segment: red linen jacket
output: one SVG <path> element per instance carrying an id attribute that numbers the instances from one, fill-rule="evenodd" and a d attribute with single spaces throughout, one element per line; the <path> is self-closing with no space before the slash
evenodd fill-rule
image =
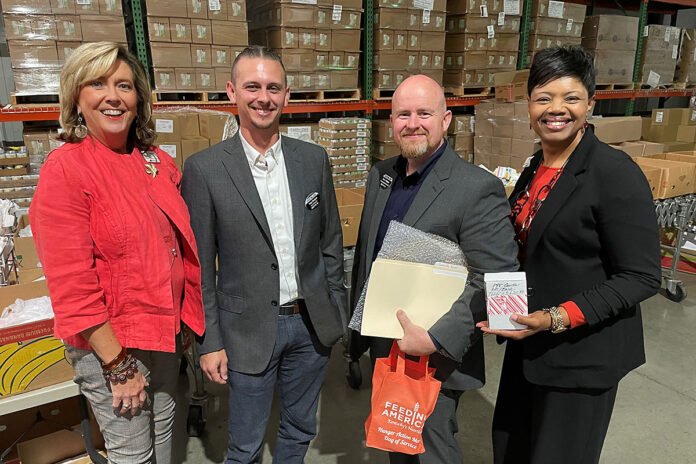
<path id="1" fill-rule="evenodd" d="M 54 334 L 75 347 L 91 349 L 79 332 L 109 320 L 121 344 L 130 348 L 174 352 L 177 317 L 172 299 L 171 270 L 172 237 L 166 235 L 175 230 L 180 240 L 184 266 L 184 295 L 181 308 L 181 320 L 200 336 L 204 330 L 200 267 L 195 240 L 190 226 L 188 210 L 179 193 L 181 174 L 167 153 L 153 148 L 160 161 L 153 164 L 157 170 L 155 177 L 145 169 L 148 163 L 137 148 L 130 154 L 117 154 L 89 136 L 81 143 L 68 143 L 50 153 L 41 171 L 39 182 L 29 213 L 37 251 L 45 273 L 55 315 Z M 153 201 L 171 221 L 172 229 L 164 232 L 153 216 Z"/>

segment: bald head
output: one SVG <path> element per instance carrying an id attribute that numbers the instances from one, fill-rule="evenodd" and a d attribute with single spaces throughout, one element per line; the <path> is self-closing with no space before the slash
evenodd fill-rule
<path id="1" fill-rule="evenodd" d="M 393 103 L 403 98 L 410 99 L 416 96 L 422 96 L 433 102 L 443 113 L 447 111 L 444 92 L 438 83 L 430 77 L 423 75 L 414 75 L 405 79 L 397 88 L 393 96 Z"/>
<path id="2" fill-rule="evenodd" d="M 443 143 L 445 134 L 451 120 L 451 112 L 447 109 L 444 94 L 439 84 L 429 77 L 422 75 L 414 75 L 403 81 L 395 91 L 392 101 L 392 112 L 390 119 L 396 144 L 400 148 L 402 156 L 408 159 L 409 166 L 416 169 L 431 157 Z"/>

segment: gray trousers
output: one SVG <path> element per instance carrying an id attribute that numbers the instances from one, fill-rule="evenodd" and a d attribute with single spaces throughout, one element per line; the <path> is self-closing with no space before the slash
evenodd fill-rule
<path id="1" fill-rule="evenodd" d="M 168 353 L 133 349 L 128 351 L 137 359 L 139 369 L 150 385 L 146 388 L 147 398 L 141 410 L 134 415 L 118 415 L 112 407 L 112 396 L 110 386 L 103 377 L 100 360 L 93 351 L 81 349 L 66 345 L 66 351 L 75 370 L 75 381 L 90 404 L 105 440 L 109 463 L 118 464 L 141 464 L 146 463 L 167 464 L 171 463 L 172 440 L 175 405 L 175 392 L 181 353 L 180 344 L 177 340 L 177 353 Z"/>

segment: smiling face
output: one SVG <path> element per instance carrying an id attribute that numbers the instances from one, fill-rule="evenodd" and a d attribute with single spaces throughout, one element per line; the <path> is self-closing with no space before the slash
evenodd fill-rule
<path id="1" fill-rule="evenodd" d="M 289 97 L 289 88 L 285 84 L 285 76 L 282 66 L 277 60 L 258 58 L 243 58 L 238 61 L 234 70 L 233 82 L 227 82 L 227 92 L 231 102 L 236 104 L 242 130 L 247 134 L 252 128 L 263 132 L 278 133 L 279 121 L 283 107 L 287 104 Z"/>
<path id="2" fill-rule="evenodd" d="M 133 74 L 128 64 L 121 60 L 117 60 L 109 72 L 100 78 L 85 84 L 78 95 L 77 110 L 82 114 L 90 135 L 112 150 L 121 153 L 128 153 L 128 136 L 131 125 L 137 114 L 137 94 L 133 80 Z"/>
<path id="3" fill-rule="evenodd" d="M 451 112 L 447 110 L 443 94 L 439 85 L 431 79 L 421 75 L 408 77 L 399 87 L 394 94 L 392 102 L 392 112 L 390 118 L 395 141 L 405 159 L 420 159 L 427 160 L 440 146 L 443 142 L 445 133 L 451 120 Z"/>
<path id="4" fill-rule="evenodd" d="M 571 144 L 579 135 L 593 106 L 594 101 L 589 99 L 587 90 L 580 80 L 574 77 L 562 77 L 553 80 L 543 85 L 535 87 L 531 92 L 528 104 L 531 126 L 541 139 L 542 144 L 565 147 Z"/>

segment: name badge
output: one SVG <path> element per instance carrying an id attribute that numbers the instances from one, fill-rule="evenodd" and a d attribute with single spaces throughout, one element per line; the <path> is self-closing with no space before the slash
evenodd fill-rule
<path id="1" fill-rule="evenodd" d="M 313 210 L 319 206 L 320 198 L 318 192 L 313 192 L 307 196 L 305 201 L 305 205 L 308 210 Z"/>
<path id="2" fill-rule="evenodd" d="M 389 188 L 392 184 L 394 180 L 392 177 L 387 174 L 383 174 L 381 178 L 380 179 L 380 188 L 384 189 Z"/>
<path id="3" fill-rule="evenodd" d="M 160 160 L 155 152 L 151 151 L 144 151 L 146 152 L 141 152 L 143 157 L 147 163 L 160 163 Z"/>

